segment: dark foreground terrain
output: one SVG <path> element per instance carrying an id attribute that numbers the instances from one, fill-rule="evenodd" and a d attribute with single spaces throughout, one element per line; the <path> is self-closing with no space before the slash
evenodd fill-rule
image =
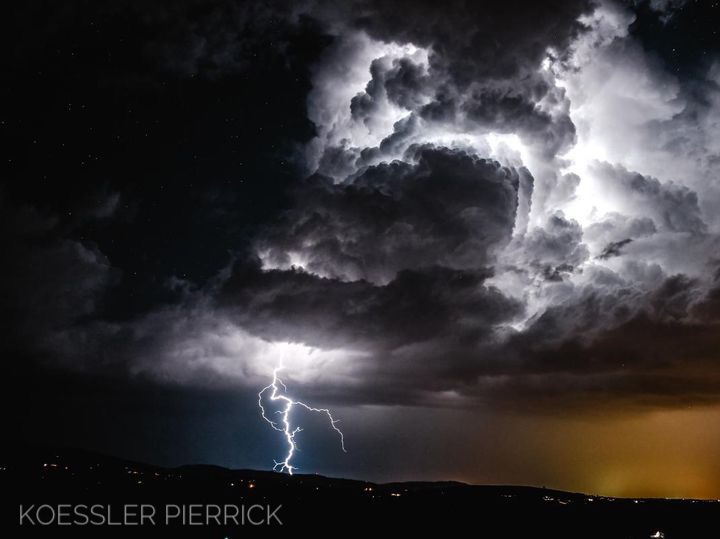
<path id="1" fill-rule="evenodd" d="M 696 538 L 720 536 L 720 501 L 607 498 L 531 487 L 497 486 L 475 486 L 452 482 L 379 484 L 311 475 L 287 475 L 251 470 L 233 470 L 212 466 L 190 466 L 168 469 L 77 450 L 59 449 L 3 449 L 0 453 L 0 484 L 2 488 L 0 537 L 168 537 L 237 538 L 249 535 L 288 532 L 293 528 L 323 531 L 334 530 L 337 537 L 362 532 L 380 536 L 393 532 L 404 537 L 415 531 L 468 535 L 491 538 L 510 537 Z M 68 525 L 40 524 L 60 519 Z M 136 525 L 143 513 L 146 517 L 142 525 Z M 27 511 L 20 527 L 21 511 Z M 127 523 L 107 525 L 108 521 Z M 263 522 L 254 526 L 248 521 Z"/>

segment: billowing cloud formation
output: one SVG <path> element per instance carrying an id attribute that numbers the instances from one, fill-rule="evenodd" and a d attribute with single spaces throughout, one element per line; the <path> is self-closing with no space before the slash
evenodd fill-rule
<path id="1" fill-rule="evenodd" d="M 78 321 L 95 313 L 103 290 L 113 281 L 114 273 L 108 260 L 93 244 L 73 239 L 69 230 L 62 230 L 55 215 L 44 213 L 31 206 L 15 207 L 2 197 L 0 203 L 0 240 L 4 252 L 10 255 L 9 263 L 4 264 L 0 272 L 0 316 L 5 322 L 6 334 L 4 345 L 14 353 L 36 352 L 48 343 L 43 339 L 57 330 L 62 331 Z M 116 195 L 111 195 L 102 205 L 104 211 L 84 217 L 103 218 L 113 208 Z"/>
<path id="2" fill-rule="evenodd" d="M 686 186 L 669 183 L 664 184 L 652 177 L 628 171 L 622 167 L 614 167 L 606 163 L 599 163 L 594 168 L 594 173 L 607 191 L 609 196 L 614 198 L 613 206 L 622 212 L 644 214 L 662 229 L 677 232 L 700 234 L 706 231 L 707 227 L 701 216 L 697 194 Z"/>
<path id="3" fill-rule="evenodd" d="M 222 290 L 223 306 L 244 326 L 250 327 L 253 332 L 272 340 L 284 339 L 299 340 L 321 347 L 340 347 L 347 344 L 357 347 L 390 350 L 420 342 L 449 337 L 478 341 L 491 335 L 496 325 L 509 320 L 521 312 L 521 305 L 505 297 L 495 288 L 484 284 L 489 274 L 485 271 L 473 271 L 434 267 L 418 270 L 402 270 L 386 285 L 375 285 L 365 281 L 347 282 L 317 277 L 298 270 L 285 271 L 273 270 L 267 271 L 252 266 L 244 268 L 235 268 L 235 273 Z"/>
<path id="4" fill-rule="evenodd" d="M 630 34 L 634 13 L 616 2 L 555 1 L 535 4 L 508 2 L 404 3 L 359 1 L 341 5 L 319 2 L 304 3 L 285 24 L 310 18 L 329 36 L 329 44 L 312 70 L 313 87 L 308 96 L 308 116 L 317 129 L 303 153 L 308 176 L 290 190 L 286 211 L 257 230 L 249 247 L 207 285 L 187 292 L 176 305 L 123 322 L 90 322 L 55 316 L 61 323 L 46 330 L 54 349 L 92 368 L 91 355 L 131 370 L 176 383 L 253 384 L 283 356 L 300 358 L 287 374 L 311 392 L 346 402 L 391 402 L 448 405 L 566 406 L 601 402 L 661 406 L 718 400 L 718 266 L 718 166 L 719 64 L 708 64 L 701 79 L 680 80 Z M 107 271 L 103 256 L 89 248 L 61 242 L 52 256 L 69 256 L 80 274 L 90 267 L 98 277 L 80 288 L 85 314 L 92 314 L 93 296 Z M 206 55 L 230 64 L 221 37 L 174 67 L 194 73 Z M 680 2 L 653 2 L 666 14 Z"/>
<path id="5" fill-rule="evenodd" d="M 520 183 L 531 188 L 533 180 L 526 169 L 516 169 L 457 150 L 423 147 L 411 149 L 405 157 L 406 161 L 395 161 L 368 167 L 346 181 L 336 184 L 329 178 L 315 175 L 296 188 L 296 207 L 285 214 L 281 225 L 272 227 L 259 239 L 257 247 L 266 267 L 287 269 L 294 265 L 321 276 L 348 280 L 364 279 L 382 283 L 391 280 L 399 271 L 437 265 L 458 269 L 480 268 L 492 263 L 495 252 L 510 242 L 516 217 Z"/>

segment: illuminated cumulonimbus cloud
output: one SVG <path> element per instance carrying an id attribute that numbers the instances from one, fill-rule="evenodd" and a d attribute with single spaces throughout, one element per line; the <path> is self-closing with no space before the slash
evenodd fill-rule
<path id="1" fill-rule="evenodd" d="M 693 116 L 700 105 L 682 84 L 628 34 L 635 15 L 615 2 L 599 2 L 576 8 L 577 26 L 563 37 L 547 38 L 545 49 L 529 48 L 520 34 L 492 55 L 482 35 L 451 36 L 441 21 L 426 32 L 411 22 L 381 21 L 382 7 L 358 29 L 345 27 L 314 69 L 314 86 L 308 100 L 309 118 L 317 125 L 317 135 L 306 148 L 310 178 L 295 191 L 296 206 L 257 239 L 256 248 L 264 272 L 302 272 L 304 280 L 320 279 L 346 299 L 324 316 L 351 326 L 340 330 L 347 340 L 371 349 L 389 376 L 414 354 L 419 380 L 435 372 L 438 388 L 426 383 L 426 399 L 437 389 L 453 389 L 463 360 L 480 381 L 464 388 L 470 397 L 504 386 L 531 384 L 530 389 L 565 384 L 563 375 L 548 381 L 547 374 L 558 371 L 571 378 L 583 369 L 583 346 L 599 357 L 598 369 L 573 388 L 581 392 L 613 384 L 612 339 L 617 328 L 647 320 L 639 339 L 667 320 L 692 320 L 707 304 L 716 265 L 705 254 L 718 247 L 716 218 L 710 210 L 719 199 L 711 178 L 716 171 L 717 137 L 711 137 L 719 113 L 717 91 L 708 89 L 703 101 L 708 109 L 696 131 Z M 424 274 L 439 266 L 456 275 L 478 279 L 473 294 L 498 293 L 507 303 L 493 313 L 468 313 L 440 283 L 416 297 L 417 307 L 454 310 L 454 338 L 439 330 L 410 339 L 396 338 L 390 325 L 371 336 L 353 319 L 371 310 L 384 290 L 401 287 L 412 273 Z M 639 380 L 665 376 L 645 357 L 621 385 L 631 394 Z M 572 343 L 580 355 L 564 351 L 549 361 L 552 351 Z M 458 345 L 456 338 L 468 331 L 470 345 Z M 718 68 L 711 66 L 705 76 L 717 80 Z M 434 359 L 448 357 L 447 372 Z M 315 342 L 335 341 L 322 335 Z"/>
<path id="2" fill-rule="evenodd" d="M 629 31 L 635 15 L 627 5 L 609 0 L 595 1 L 406 3 L 361 0 L 340 4 L 316 0 L 297 7 L 328 35 L 328 44 L 311 67 L 312 88 L 307 98 L 307 116 L 315 126 L 315 137 L 300 151 L 307 176 L 292 186 L 287 209 L 260 228 L 248 248 L 210 284 L 188 297 L 187 304 L 137 321 L 114 352 L 127 355 L 135 370 L 176 382 L 234 383 L 259 388 L 267 385 L 280 356 L 305 358 L 300 362 L 285 361 L 283 375 L 297 397 L 312 403 L 389 403 L 466 406 L 479 404 L 557 406 L 623 402 L 674 406 L 688 397 L 708 402 L 718 400 L 717 368 L 711 351 L 719 348 L 720 284 L 718 277 L 719 182 L 720 64 L 708 60 L 689 77 L 677 77 Z M 102 327 L 106 340 L 125 334 L 114 326 Z M 669 18 L 675 2 L 652 4 Z M 66 335 L 52 345 L 91 340 Z"/>

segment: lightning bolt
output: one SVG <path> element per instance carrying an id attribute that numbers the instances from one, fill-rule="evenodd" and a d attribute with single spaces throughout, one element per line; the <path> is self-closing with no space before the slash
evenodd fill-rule
<path id="1" fill-rule="evenodd" d="M 338 433 L 342 450 L 346 452 L 343 432 L 337 427 L 338 419 L 334 419 L 329 409 L 312 407 L 300 401 L 294 400 L 287 395 L 287 387 L 277 375 L 283 368 L 282 364 L 273 370 L 272 382 L 261 390 L 258 394 L 258 404 L 263 418 L 274 429 L 283 433 L 288 447 L 284 460 L 274 462 L 273 471 L 288 472 L 291 476 L 296 467 L 291 464 L 292 459 L 297 449 L 295 435 L 303 430 L 300 426 L 292 426 L 290 417 L 292 409 L 297 405 L 309 411 L 326 415 L 332 429 Z M 269 418 L 263 405 L 263 396 L 269 391 L 269 401 L 282 403 L 282 408 L 274 413 L 281 415 L 278 422 Z"/>

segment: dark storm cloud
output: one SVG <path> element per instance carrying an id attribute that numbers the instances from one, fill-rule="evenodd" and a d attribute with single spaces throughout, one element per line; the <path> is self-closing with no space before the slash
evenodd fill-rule
<path id="1" fill-rule="evenodd" d="M 692 313 L 693 317 L 698 320 L 708 319 L 716 321 L 720 319 L 720 268 L 718 268 L 715 273 L 712 287 L 705 296 L 693 306 Z"/>
<path id="2" fill-rule="evenodd" d="M 585 1 L 552 0 L 544 3 L 530 4 L 521 0 L 512 0 L 508 2 L 468 2 L 456 1 L 441 3 L 429 1 L 389 1 L 359 0 L 351 5 L 347 19 L 377 39 L 390 42 L 411 43 L 425 47 L 432 46 L 435 54 L 430 60 L 439 64 L 440 69 L 449 73 L 457 85 L 465 87 L 478 80 L 499 78 L 510 79 L 524 74 L 528 64 L 537 64 L 544 57 L 547 46 L 561 51 L 565 49 L 569 41 L 582 27 L 577 21 L 580 15 L 589 11 L 593 3 Z"/>
<path id="3" fill-rule="evenodd" d="M 604 260 L 608 259 L 612 257 L 620 256 L 622 253 L 622 248 L 633 241 L 632 238 L 627 238 L 622 240 L 610 243 L 606 245 L 600 255 L 598 255 L 598 258 Z"/>
<path id="4" fill-rule="evenodd" d="M 720 343 L 716 330 L 718 319 L 716 309 L 711 317 L 706 310 L 700 319 L 696 314 L 701 309 L 715 309 L 717 292 L 706 294 L 697 282 L 680 275 L 667 278 L 656 291 L 642 292 L 628 284 L 611 287 L 592 287 L 565 303 L 548 308 L 527 330 L 514 336 L 495 351 L 504 361 L 491 361 L 479 375 L 479 383 L 468 394 L 490 402 L 507 402 L 511 407 L 551 406 L 558 399 L 577 406 L 601 406 L 605 408 L 636 406 L 662 406 L 680 402 L 704 403 L 717 402 L 719 397 L 714 352 Z"/>
<path id="5" fill-rule="evenodd" d="M 346 282 L 314 276 L 298 270 L 278 270 L 262 271 L 258 265 L 244 263 L 236 266 L 231 277 L 219 292 L 220 307 L 229 311 L 236 323 L 269 340 L 300 341 L 324 348 L 359 345 L 379 352 L 407 345 L 451 337 L 472 342 L 492 340 L 493 327 L 521 313 L 523 306 L 484 283 L 490 273 L 485 270 L 457 270 L 439 267 L 401 271 L 388 284 L 378 285 L 363 281 Z"/>
<path id="6" fill-rule="evenodd" d="M 1 347 L 16 353 L 36 352 L 43 349 L 49 335 L 95 315 L 106 289 L 118 277 L 105 255 L 91 242 L 83 242 L 73 237 L 72 230 L 55 215 L 41 211 L 29 205 L 13 205 L 3 198 L 0 202 L 0 248 L 4 259 L 0 273 L 0 318 L 6 331 Z M 84 216 L 78 215 L 75 219 L 93 218 L 95 210 L 102 219 L 114 204 L 112 198 Z"/>
<path id="7" fill-rule="evenodd" d="M 540 64 L 548 55 L 564 59 L 571 41 L 588 30 L 577 17 L 588 12 L 591 2 L 305 2 L 285 14 L 280 7 L 264 3 L 215 1 L 124 3 L 112 12 L 134 14 L 134 27 L 148 32 L 138 56 L 151 64 L 152 81 L 172 74 L 213 84 L 252 65 L 260 79 L 266 54 L 292 59 L 297 47 L 288 45 L 300 27 L 322 36 L 328 49 L 313 65 L 302 65 L 302 72 L 313 73 L 313 91 L 307 105 L 318 136 L 317 172 L 293 184 L 282 209 L 254 221 L 249 241 L 237 238 L 236 215 L 251 211 L 257 198 L 282 198 L 266 153 L 251 174 L 271 186 L 243 192 L 245 206 L 189 189 L 191 201 L 209 200 L 205 213 L 221 213 L 225 218 L 198 225 L 188 217 L 185 206 L 172 213 L 172 226 L 161 229 L 152 210 L 144 215 L 142 234 L 162 238 L 143 251 L 140 266 L 168 258 L 158 245 L 175 242 L 183 259 L 205 257 L 179 230 L 184 223 L 202 243 L 215 241 L 220 231 L 231 230 L 220 249 L 234 253 L 234 262 L 198 284 L 179 278 L 170 279 L 177 292 L 170 303 L 110 320 L 99 313 L 103 292 L 112 281 L 111 263 L 91 241 L 82 239 L 87 230 L 59 226 L 55 218 L 33 209 L 3 209 L 3 243 L 7 260 L 0 285 L 13 334 L 60 357 L 60 362 L 89 369 L 116 369 L 174 384 L 253 384 L 277 365 L 277 346 L 307 345 L 315 353 L 347 354 L 348 372 L 309 381 L 302 390 L 338 402 L 467 405 L 483 404 L 532 407 L 603 404 L 605 400 L 673 404 L 719 400 L 713 355 L 718 346 L 719 294 L 717 281 L 708 286 L 701 278 L 713 263 L 705 253 L 717 246 L 699 199 L 704 193 L 686 186 L 605 162 L 594 168 L 603 195 L 613 196 L 611 213 L 593 217 L 591 224 L 561 211 L 585 179 L 567 171 L 559 158 L 581 133 L 572 122 L 567 91 Z M 250 130 L 222 132 L 235 146 L 218 159 L 203 162 L 187 185 L 204 182 L 217 164 L 240 150 L 275 144 L 273 136 L 253 146 L 251 140 L 275 121 L 283 131 L 287 118 L 267 116 L 284 96 L 269 104 L 265 90 L 285 87 L 272 78 L 252 96 L 237 99 L 259 110 Z M 482 135 L 488 132 L 515 135 L 538 162 L 539 172 L 499 163 L 479 144 L 462 150 L 442 147 L 432 136 Z M 127 194 L 109 190 L 80 221 L 111 219 Z M 666 149 L 699 148 L 689 134 L 670 139 Z M 334 108 L 333 97 L 347 90 L 343 76 L 356 70 L 347 98 Z M 428 55 L 396 51 L 397 47 L 412 43 Z M 154 289 L 168 284 L 167 274 L 152 274 Z M 199 100 L 214 101 L 216 86 L 208 86 Z M 185 146 L 167 161 L 185 163 Z M 623 118 L 639 107 L 617 106 Z M 612 86 L 583 84 L 583 92 Z M 157 199 L 164 201 L 166 184 L 161 182 Z M 337 119 L 345 113 L 352 123 L 349 128 Z"/>
<path id="8" fill-rule="evenodd" d="M 553 88 L 544 80 L 529 81 L 522 78 L 519 85 L 515 80 L 504 87 L 482 88 L 472 92 L 462 106 L 462 111 L 469 122 L 480 125 L 492 131 L 521 133 L 533 143 L 543 148 L 549 156 L 553 156 L 569 148 L 575 139 L 575 127 L 567 114 L 563 113 L 554 116 L 540 108 L 538 102 L 547 98 L 555 106 L 559 105 L 563 98 L 562 93 Z M 525 87 L 526 82 L 529 87 Z"/>
<path id="9" fill-rule="evenodd" d="M 411 150 L 413 163 L 396 161 L 367 168 L 346 182 L 337 184 L 321 176 L 311 177 L 295 190 L 295 207 L 284 215 L 280 224 L 268 228 L 255 247 L 270 267 L 290 267 L 295 257 L 308 271 L 335 278 L 366 279 L 375 282 L 386 282 L 401 270 L 436 265 L 458 268 L 482 267 L 491 263 L 495 250 L 505 245 L 511 238 L 517 212 L 520 177 L 530 177 L 527 171 L 504 167 L 493 161 L 478 158 L 458 150 L 423 147 Z"/>
<path id="10" fill-rule="evenodd" d="M 421 271 L 405 270 L 387 285 L 374 285 L 365 281 L 345 282 L 313 276 L 298 270 L 261 270 L 258 263 L 237 265 L 219 294 L 219 309 L 239 325 L 271 341 L 298 340 L 322 348 L 345 346 L 367 350 L 371 355 L 357 360 L 356 368 L 372 373 L 372 385 L 360 382 L 349 386 L 340 381 L 333 387 L 306 387 L 306 391 L 331 401 L 453 406 L 489 405 L 528 409 L 556 408 L 559 402 L 580 407 L 601 405 L 605 407 L 663 406 L 676 402 L 716 402 L 719 396 L 713 376 L 713 352 L 720 343 L 714 329 L 719 320 L 717 288 L 706 294 L 699 282 L 681 275 L 667 277 L 654 289 L 643 291 L 629 281 L 595 274 L 587 285 L 564 301 L 543 311 L 520 332 L 506 327 L 524 313 L 524 306 L 486 283 L 488 273 L 432 268 Z"/>

